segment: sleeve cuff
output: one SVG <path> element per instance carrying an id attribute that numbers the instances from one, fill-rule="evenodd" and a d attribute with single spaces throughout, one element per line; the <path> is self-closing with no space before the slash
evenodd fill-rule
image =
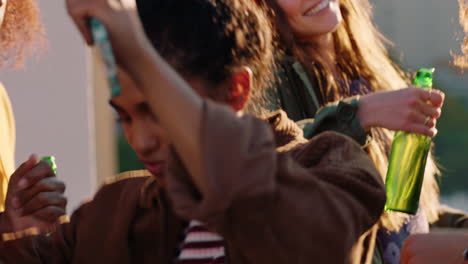
<path id="1" fill-rule="evenodd" d="M 371 140 L 371 136 L 365 131 L 361 125 L 357 115 L 359 104 L 359 97 L 357 96 L 335 104 L 329 105 L 324 107 L 319 110 L 314 120 L 311 119 L 306 122 L 302 122 L 301 126 L 304 131 L 304 136 L 309 139 L 317 135 L 322 132 L 329 130 L 344 134 L 352 138 L 363 147 L 367 146 Z"/>

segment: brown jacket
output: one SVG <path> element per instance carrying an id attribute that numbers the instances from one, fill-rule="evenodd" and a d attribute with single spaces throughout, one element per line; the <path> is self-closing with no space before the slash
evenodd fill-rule
<path id="1" fill-rule="evenodd" d="M 73 214 L 70 223 L 61 225 L 53 235 L 29 235 L 35 232 L 22 232 L 5 236 L 9 241 L 0 242 L 0 260 L 7 263 L 173 263 L 184 227 L 184 220 L 196 219 L 204 222 L 211 229 L 220 233 L 226 241 L 228 261 L 234 263 L 345 263 L 351 248 L 358 238 L 378 220 L 383 208 L 385 197 L 383 183 L 371 161 L 355 142 L 347 137 L 330 132 L 324 133 L 307 142 L 301 136 L 300 129 L 280 111 L 268 119 L 275 133 L 263 121 L 247 116 L 238 119 L 226 108 L 213 103 L 206 103 L 204 118 L 204 148 L 200 153 L 204 158 L 205 179 L 209 187 L 207 193 L 198 193 L 176 155 L 171 154 L 169 171 L 165 178 L 167 187 L 162 188 L 159 180 L 140 172 L 129 173 L 113 183 L 104 186 L 96 195 L 94 200 L 83 205 Z"/>

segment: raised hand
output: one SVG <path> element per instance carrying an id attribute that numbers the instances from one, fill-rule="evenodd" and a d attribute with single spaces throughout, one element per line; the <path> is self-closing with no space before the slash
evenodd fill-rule
<path id="1" fill-rule="evenodd" d="M 87 43 L 91 45 L 93 41 L 88 18 L 92 17 L 96 18 L 104 24 L 108 32 L 118 65 L 131 74 L 136 71 L 135 67 L 139 62 L 147 57 L 147 52 L 155 52 L 146 37 L 138 15 L 135 0 L 66 0 L 67 8 L 68 12 Z"/>

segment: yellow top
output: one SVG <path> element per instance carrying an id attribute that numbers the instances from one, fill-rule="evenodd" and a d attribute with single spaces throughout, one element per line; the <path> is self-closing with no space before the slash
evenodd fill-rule
<path id="1" fill-rule="evenodd" d="M 15 137 L 15 124 L 14 120 L 10 101 L 6 92 L 2 84 L 0 82 L 0 211 L 4 211 L 4 199 L 5 199 L 9 176 L 13 173 L 14 169 L 14 159 Z"/>

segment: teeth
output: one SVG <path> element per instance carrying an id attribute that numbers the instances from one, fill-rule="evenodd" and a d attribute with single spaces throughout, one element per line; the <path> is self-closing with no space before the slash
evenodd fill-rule
<path id="1" fill-rule="evenodd" d="M 321 11 L 328 6 L 329 2 L 329 0 L 323 0 L 320 4 L 313 9 L 308 12 L 308 14 L 313 15 Z"/>

